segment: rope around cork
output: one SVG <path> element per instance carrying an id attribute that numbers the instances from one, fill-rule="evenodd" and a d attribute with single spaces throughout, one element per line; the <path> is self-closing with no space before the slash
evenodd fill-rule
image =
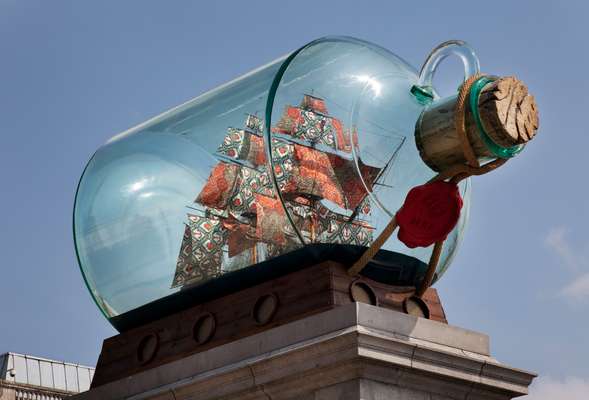
<path id="1" fill-rule="evenodd" d="M 525 85 L 514 77 L 499 78 L 478 74 L 468 78 L 461 86 L 453 108 L 452 113 L 432 107 L 426 110 L 420 119 L 422 128 L 426 126 L 426 132 L 415 132 L 423 137 L 416 137 L 421 156 L 428 165 L 440 172 L 422 187 L 438 182 L 445 182 L 454 186 L 468 177 L 486 174 L 505 164 L 507 160 L 520 152 L 526 143 L 534 137 L 538 127 L 538 115 L 534 98 L 529 94 Z M 349 275 L 354 276 L 358 275 L 374 257 L 399 226 L 399 221 L 405 208 L 412 198 L 416 198 L 413 188 L 407 196 L 405 203 L 371 245 L 348 270 Z M 435 242 L 426 273 L 415 293 L 420 298 L 431 285 L 441 256 L 445 239 L 450 230 L 454 228 L 457 221 L 457 216 L 446 234 Z M 448 149 L 448 138 L 456 142 L 454 154 L 444 154 L 435 147 Z M 435 130 L 434 134 L 427 135 L 427 120 L 430 116 Z M 436 123 L 441 118 L 453 118 L 453 123 L 442 124 Z M 493 160 L 481 165 L 480 158 Z M 438 146 L 440 140 L 445 140 L 444 146 Z M 440 133 L 440 125 L 447 130 Z M 460 199 L 458 212 L 462 204 Z M 398 237 L 402 240 L 402 231 Z"/>

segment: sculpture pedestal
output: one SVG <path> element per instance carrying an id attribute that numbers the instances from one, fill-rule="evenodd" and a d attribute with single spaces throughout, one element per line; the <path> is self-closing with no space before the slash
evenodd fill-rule
<path id="1" fill-rule="evenodd" d="M 526 394 L 534 374 L 506 366 L 493 359 L 489 353 L 489 340 L 486 335 L 386 309 L 359 303 L 353 303 L 320 313 L 177 360 L 98 387 L 72 398 L 77 400 L 134 399 L 166 400 L 197 399 L 265 399 L 330 400 L 415 399 L 432 400 L 461 399 L 509 399 Z"/>

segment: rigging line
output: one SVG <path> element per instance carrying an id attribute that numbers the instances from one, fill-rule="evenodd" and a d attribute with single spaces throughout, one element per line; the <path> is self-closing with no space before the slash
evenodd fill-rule
<path id="1" fill-rule="evenodd" d="M 380 171 L 378 176 L 376 177 L 375 182 L 382 178 L 389 168 L 393 161 L 396 157 L 404 143 L 406 138 L 403 138 L 402 142 L 401 143 L 393 153 L 381 171 Z"/>
<path id="2" fill-rule="evenodd" d="M 369 155 L 378 160 L 379 158 L 376 154 L 365 148 L 363 150 L 364 153 Z"/>
<path id="3" fill-rule="evenodd" d="M 401 143 L 394 152 L 389 159 L 383 168 L 379 172 L 377 176 L 372 183 L 372 185 L 378 185 L 393 188 L 393 186 L 386 185 L 378 182 L 379 179 L 383 178 L 388 171 L 387 171 L 396 156 L 404 143 L 406 138 L 403 138 Z M 366 195 L 359 205 L 357 206 L 348 220 L 350 223 L 359 213 L 360 208 L 362 204 L 365 201 Z M 367 153 L 370 154 L 374 157 L 374 155 L 369 152 Z M 368 192 L 366 196 L 371 196 Z"/>
<path id="4" fill-rule="evenodd" d="M 386 132 L 392 133 L 394 135 L 399 136 L 403 138 L 406 136 L 397 131 L 386 128 L 383 127 L 376 123 L 372 122 L 372 121 L 361 118 L 360 120 L 366 121 L 367 123 L 371 124 L 380 129 Z M 330 99 L 330 102 L 346 112 L 346 113 L 350 113 L 350 110 L 334 101 Z M 319 94 L 322 99 L 324 99 L 328 96 L 323 96 L 320 92 Z"/>
<path id="5" fill-rule="evenodd" d="M 406 138 L 403 138 L 401 145 L 397 147 L 397 148 L 394 152 L 377 177 L 374 182 L 375 182 L 383 176 L 390 166 L 398 153 L 402 147 L 404 143 Z M 374 190 L 369 191 L 367 186 L 365 182 L 363 181 L 365 188 L 368 192 L 368 196 L 373 200 L 377 207 L 379 207 L 384 213 L 392 216 L 388 210 L 384 206 L 375 195 Z M 358 161 L 356 161 L 356 168 L 359 169 Z"/>
<path id="6" fill-rule="evenodd" d="M 363 134 L 367 134 L 373 136 L 385 138 L 390 140 L 391 138 L 390 136 L 372 131 L 367 129 L 363 129 L 362 132 Z M 394 137 L 399 137 L 401 136 L 396 134 L 396 133 L 392 133 L 396 136 Z"/>
<path id="7" fill-rule="evenodd" d="M 379 187 L 384 187 L 393 188 L 396 186 L 392 185 L 388 185 L 381 182 L 378 182 L 378 180 L 382 179 L 383 181 L 387 180 L 385 179 L 391 171 L 389 168 L 392 163 L 398 152 L 398 149 L 391 157 L 390 159 L 380 172 L 373 184 Z M 373 190 L 374 193 L 377 190 Z"/>
<path id="8" fill-rule="evenodd" d="M 330 115 L 315 111 L 316 110 L 307 110 L 299 106 L 295 106 L 295 108 L 298 108 L 308 112 L 311 112 L 331 120 L 338 119 L 334 116 Z M 392 138 L 388 135 L 377 133 L 371 130 L 363 129 L 363 134 L 368 134 L 374 136 L 382 137 L 385 138 L 390 139 Z M 396 137 L 402 137 L 404 136 L 395 131 L 389 130 L 378 125 L 368 120 L 365 121 L 372 124 L 377 127 L 392 134 Z M 341 108 L 346 112 L 348 111 L 343 107 L 339 106 Z"/>
<path id="9" fill-rule="evenodd" d="M 372 184 L 374 185 L 381 186 L 390 188 L 394 188 L 394 186 L 390 185 L 389 185 L 382 183 L 381 183 L 376 182 Z"/>
<path id="10" fill-rule="evenodd" d="M 366 196 L 364 196 L 364 197 L 360 203 L 361 204 L 358 204 L 348 219 L 348 223 L 352 222 L 357 216 L 359 214 L 360 208 L 364 202 L 366 198 Z"/>
<path id="11" fill-rule="evenodd" d="M 190 206 L 186 205 L 188 206 L 184 206 L 189 209 L 190 209 L 204 213 L 206 211 L 204 210 Z"/>

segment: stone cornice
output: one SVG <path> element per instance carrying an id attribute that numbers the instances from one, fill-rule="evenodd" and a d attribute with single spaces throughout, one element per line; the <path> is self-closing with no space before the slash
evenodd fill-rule
<path id="1" fill-rule="evenodd" d="M 535 375 L 500 364 L 488 355 L 488 339 L 485 335 L 379 308 L 356 303 L 319 314 L 214 348 L 93 389 L 73 397 L 79 400 L 102 399 L 211 399 L 215 398 L 274 399 L 302 396 L 320 388 L 356 379 L 365 379 L 420 390 L 426 385 L 428 392 L 451 398 L 507 399 L 524 394 Z"/>

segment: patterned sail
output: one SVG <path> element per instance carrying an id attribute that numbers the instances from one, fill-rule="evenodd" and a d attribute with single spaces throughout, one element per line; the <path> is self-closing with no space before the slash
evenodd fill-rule
<path id="1" fill-rule="evenodd" d="M 300 182 L 293 182 L 293 187 L 299 185 L 303 188 L 309 188 L 309 182 L 314 182 L 315 190 L 324 190 L 316 188 L 317 184 L 325 185 L 324 193 L 309 193 L 331 201 L 345 209 L 356 209 L 362 201 L 368 194 L 367 187 L 369 190 L 382 169 L 365 165 L 360 158 L 357 167 L 351 155 L 353 145 L 357 145 L 357 132 L 345 133 L 341 121 L 328 115 L 324 100 L 310 95 L 305 95 L 300 107 L 288 106 L 279 122 L 273 131 L 282 137 L 295 143 L 295 163 L 299 168 L 297 176 Z"/>
<path id="2" fill-rule="evenodd" d="M 313 146 L 322 145 L 329 149 L 344 151 L 349 153 L 351 150 L 351 143 L 345 136 L 341 122 L 337 119 L 327 115 L 327 110 L 323 100 L 306 94 L 300 107 L 288 106 L 284 114 L 272 132 L 285 135 L 304 144 L 307 143 Z"/>
<path id="3" fill-rule="evenodd" d="M 352 146 L 357 145 L 357 134 L 346 132 L 338 119 L 329 116 L 324 100 L 310 95 L 305 95 L 300 107 L 288 106 L 277 125 L 272 129 L 271 150 L 272 162 L 268 163 L 264 143 L 262 121 L 254 115 L 248 115 L 243 128 L 229 128 L 217 151 L 218 162 L 213 168 L 207 181 L 195 200 L 194 204 L 203 207 L 203 216 L 189 214 L 173 280 L 172 287 L 183 287 L 208 280 L 236 267 L 234 262 L 252 263 L 286 253 L 300 244 L 298 233 L 309 243 L 332 243 L 367 246 L 372 242 L 374 228 L 355 216 L 369 214 L 371 206 L 367 194 L 383 169 L 364 164 L 361 159 L 356 162 L 352 156 Z M 276 193 L 268 168 L 273 168 L 282 199 Z M 335 210 L 329 204 L 352 213 L 347 216 Z"/>
<path id="4" fill-rule="evenodd" d="M 222 258 L 223 256 L 222 249 L 227 237 L 227 231 L 219 218 L 209 218 L 191 214 L 188 214 L 188 224 L 186 225 L 181 248 L 177 263 L 176 270 L 172 284 L 172 288 L 186 285 L 193 282 L 197 282 L 207 280 L 219 276 L 221 272 Z"/>

